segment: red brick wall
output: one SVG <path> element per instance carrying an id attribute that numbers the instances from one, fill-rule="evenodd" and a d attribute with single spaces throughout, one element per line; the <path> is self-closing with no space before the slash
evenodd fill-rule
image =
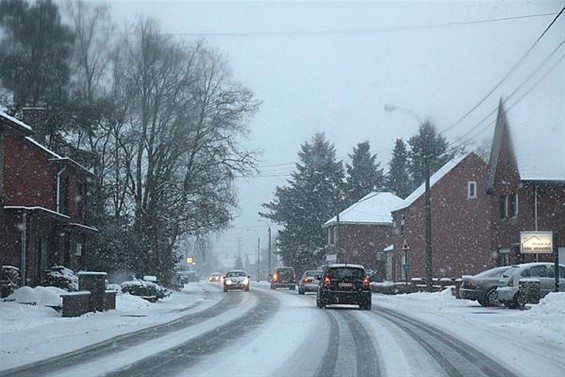
<path id="1" fill-rule="evenodd" d="M 377 252 L 381 252 L 384 248 L 392 243 L 393 234 L 392 225 L 347 224 L 342 224 L 340 227 L 340 248 L 343 254 L 342 262 L 356 263 L 361 264 L 367 269 L 377 269 Z"/>
<path id="2" fill-rule="evenodd" d="M 39 206 L 54 210 L 54 177 L 56 173 L 53 165 L 48 159 L 42 150 L 28 141 L 20 137 L 5 137 L 4 170 L 4 174 L 5 206 Z"/>
<path id="3" fill-rule="evenodd" d="M 490 198 L 486 194 L 486 184 L 487 164 L 476 155 L 472 153 L 431 188 L 432 232 L 432 255 L 433 277 L 438 278 L 445 277 L 456 278 L 464 274 L 473 274 L 495 265 L 495 260 L 490 249 L 489 241 L 490 237 Z M 405 235 L 397 234 L 395 245 L 396 261 L 396 276 L 399 281 L 401 274 L 400 260 L 403 254 L 402 248 L 403 240 L 406 239 L 410 248 L 408 255 L 408 262 L 410 266 L 409 278 L 426 277 L 425 264 L 425 201 L 423 195 L 405 210 Z M 476 182 L 477 199 L 468 198 L 468 181 Z M 393 214 L 398 225 L 402 210 Z"/>
<path id="4" fill-rule="evenodd" d="M 521 182 L 509 138 L 504 138 L 496 170 L 493 190 L 491 197 L 493 212 L 491 217 L 492 221 L 492 232 L 491 247 L 493 251 L 500 249 L 510 249 L 510 264 L 533 261 L 537 260 L 535 254 L 519 255 L 520 231 L 535 231 L 535 193 L 537 185 L 537 213 L 538 231 L 557 231 L 560 235 L 559 246 L 565 245 L 565 184 L 552 182 Z M 518 194 L 518 213 L 516 217 L 500 219 L 499 205 L 500 195 Z M 540 254 L 538 258 L 541 261 L 553 261 L 553 256 L 549 254 Z"/>

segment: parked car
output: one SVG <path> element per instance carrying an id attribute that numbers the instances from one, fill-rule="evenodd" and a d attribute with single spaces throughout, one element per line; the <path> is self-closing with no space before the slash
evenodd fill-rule
<path id="1" fill-rule="evenodd" d="M 226 273 L 223 280 L 223 289 L 225 293 L 229 290 L 239 289 L 245 291 L 249 291 L 250 285 L 249 286 L 250 278 L 243 270 L 231 270 Z"/>
<path id="2" fill-rule="evenodd" d="M 308 292 L 316 292 L 320 281 L 320 277 L 322 274 L 322 270 L 306 270 L 303 274 L 298 284 L 298 293 L 302 295 Z"/>
<path id="3" fill-rule="evenodd" d="M 370 310 L 372 303 L 372 294 L 370 288 L 370 280 L 365 271 L 363 265 L 351 264 L 332 264 L 323 269 L 321 281 L 317 289 L 317 306 L 324 309 L 327 305 L 336 304 L 354 304 L 359 305 L 359 309 Z"/>
<path id="4" fill-rule="evenodd" d="M 221 278 L 221 274 L 219 272 L 215 272 L 211 274 L 210 275 L 208 278 L 208 282 L 212 283 L 216 282 L 220 282 Z"/>
<path id="5" fill-rule="evenodd" d="M 271 279 L 270 283 L 271 289 L 282 288 L 288 288 L 291 290 L 295 290 L 296 284 L 296 275 L 294 269 L 291 267 L 276 267 L 274 272 L 271 275 Z"/>
<path id="6" fill-rule="evenodd" d="M 498 300 L 506 306 L 510 308 L 516 308 L 523 307 L 526 302 L 526 298 L 524 294 L 520 289 L 520 280 L 525 280 L 539 282 L 539 299 L 545 296 L 550 292 L 554 291 L 555 287 L 555 269 L 553 263 L 548 263 L 541 262 L 537 263 L 528 263 L 510 266 L 503 274 L 499 280 L 496 292 Z M 565 291 L 565 265 L 559 265 L 559 281 L 560 291 Z"/>
<path id="7" fill-rule="evenodd" d="M 499 279 L 501 278 L 503 274 L 510 266 L 494 267 L 475 275 L 463 275 L 461 285 L 459 290 L 459 294 L 462 299 L 475 300 L 482 306 L 495 306 L 499 305 L 496 294 Z"/>

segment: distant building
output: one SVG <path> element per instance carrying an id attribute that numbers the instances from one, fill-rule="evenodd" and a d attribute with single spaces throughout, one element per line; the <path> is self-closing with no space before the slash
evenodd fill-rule
<path id="1" fill-rule="evenodd" d="M 487 190 L 492 202 L 491 221 L 492 227 L 491 250 L 497 257 L 499 265 L 505 265 L 538 260 L 543 261 L 554 261 L 553 254 L 520 254 L 520 231 L 551 231 L 558 232 L 561 260 L 565 264 L 565 198 L 565 106 L 561 102 L 548 106 L 549 101 L 535 102 L 536 110 L 528 106 L 514 107 L 508 115 L 501 100 L 499 105 L 495 131 L 491 152 L 487 183 Z"/>
<path id="2" fill-rule="evenodd" d="M 464 274 L 474 274 L 497 264 L 490 251 L 490 198 L 486 193 L 486 177 L 488 169 L 487 163 L 474 153 L 469 153 L 449 161 L 430 177 L 431 211 L 432 219 L 432 260 L 434 278 L 456 278 Z M 425 233 L 426 226 L 425 215 L 425 188 L 423 183 L 397 207 L 392 210 L 395 240 L 392 248 L 387 249 L 387 279 L 397 281 L 406 279 L 404 264 L 408 265 L 408 278 L 426 278 Z M 409 249 L 403 250 L 405 243 Z"/>
<path id="3" fill-rule="evenodd" d="M 325 223 L 324 227 L 328 230 L 327 248 L 329 254 L 336 253 L 339 262 L 346 262 L 363 264 L 365 268 L 375 270 L 380 280 L 384 277 L 385 263 L 382 252 L 384 248 L 392 243 L 393 231 L 392 225 L 391 210 L 401 203 L 402 199 L 389 192 L 372 192 Z"/>
<path id="4" fill-rule="evenodd" d="M 88 235 L 98 231 L 94 228 L 85 225 L 86 197 L 88 180 L 94 176 L 91 172 L 71 159 L 63 157 L 44 147 L 29 136 L 33 132 L 31 127 L 0 111 L 0 125 L 2 129 L 3 140 L 2 183 L 3 202 L 2 221 L 0 228 L 2 232 L 2 247 L 0 258 L 1 264 L 19 267 L 23 285 L 35 285 L 40 283 L 46 269 L 54 265 L 61 265 L 76 270 L 85 268 L 82 256 L 86 247 Z"/>

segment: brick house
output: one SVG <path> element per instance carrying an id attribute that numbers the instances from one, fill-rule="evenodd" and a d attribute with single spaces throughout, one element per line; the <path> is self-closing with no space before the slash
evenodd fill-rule
<path id="1" fill-rule="evenodd" d="M 60 156 L 39 144 L 29 136 L 32 132 L 31 127 L 0 111 L 0 122 L 3 138 L 2 191 L 3 195 L 2 222 L 2 243 L 0 251 L 0 262 L 4 265 L 16 266 L 20 269 L 21 285 L 37 285 L 42 281 L 44 270 L 54 265 L 62 265 L 75 270 L 84 268 L 82 257 L 88 236 L 98 231 L 96 229 L 85 225 L 86 193 L 88 180 L 93 177 L 92 173 L 71 159 Z"/>
<path id="2" fill-rule="evenodd" d="M 492 255 L 489 242 L 490 238 L 491 201 L 486 192 L 487 163 L 474 153 L 469 153 L 449 161 L 430 178 L 432 237 L 432 262 L 434 278 L 456 278 L 464 274 L 474 274 L 496 265 L 496 259 Z M 397 207 L 392 212 L 395 237 L 393 245 L 386 250 L 388 259 L 387 280 L 397 281 L 415 278 L 426 278 L 425 263 L 425 188 L 423 183 Z M 407 261 L 409 268 L 407 277 L 402 266 Z M 403 248 L 405 241 L 409 248 L 405 253 Z"/>
<path id="3" fill-rule="evenodd" d="M 366 269 L 371 269 L 377 271 L 377 276 L 384 277 L 385 261 L 381 256 L 384 248 L 391 244 L 393 235 L 391 209 L 397 207 L 403 200 L 390 192 L 372 192 L 328 221 L 323 225 L 328 234 L 327 247 L 330 253 L 335 252 L 339 245 L 338 261 L 343 262 L 358 263 L 364 265 Z"/>
<path id="4" fill-rule="evenodd" d="M 498 264 L 503 265 L 535 261 L 554 261 L 553 254 L 520 254 L 520 231 L 553 231 L 559 234 L 560 262 L 565 264 L 565 124 L 563 103 L 550 105 L 551 99 L 546 101 L 538 101 L 534 104 L 536 111 L 527 106 L 513 108 L 508 114 L 501 101 L 499 105 L 494 137 L 491 150 L 487 184 L 486 188 L 492 204 L 491 220 L 492 228 L 491 249 L 498 259 Z"/>

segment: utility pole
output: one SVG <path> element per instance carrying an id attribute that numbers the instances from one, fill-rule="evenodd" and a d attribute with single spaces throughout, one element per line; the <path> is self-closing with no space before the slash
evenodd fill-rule
<path id="1" fill-rule="evenodd" d="M 271 228 L 269 224 L 265 221 L 260 219 L 258 219 L 258 221 L 264 223 L 268 228 L 268 271 L 270 274 L 272 267 L 272 261 L 271 238 Z"/>

